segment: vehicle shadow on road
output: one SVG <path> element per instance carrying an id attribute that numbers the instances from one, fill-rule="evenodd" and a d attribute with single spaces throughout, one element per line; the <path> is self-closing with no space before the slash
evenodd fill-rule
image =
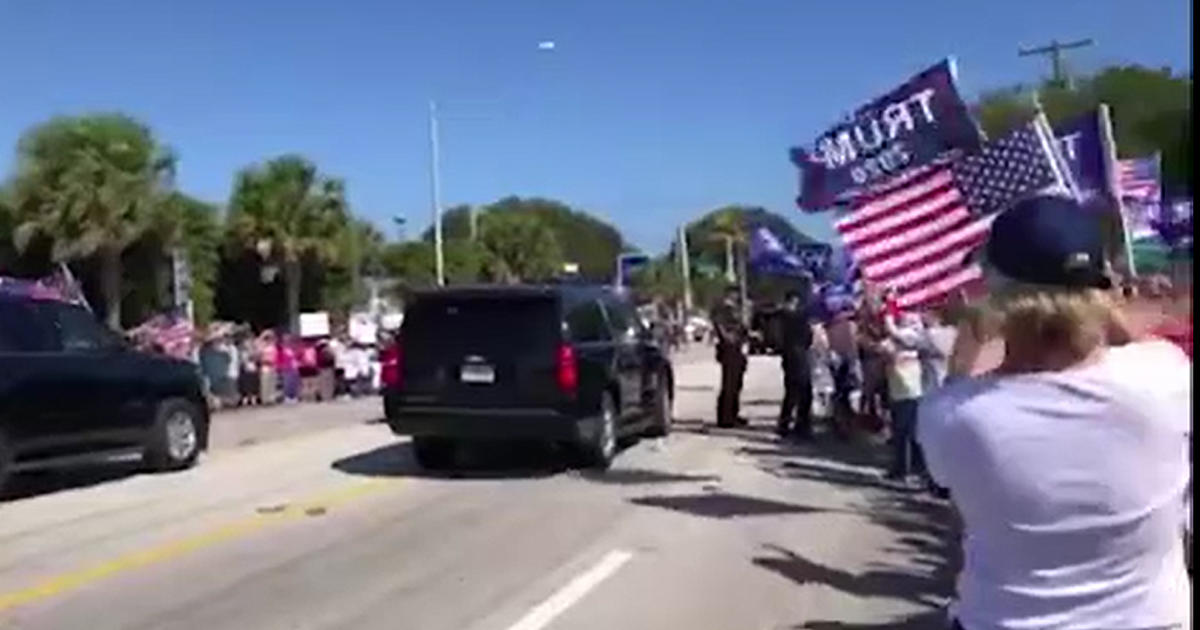
<path id="1" fill-rule="evenodd" d="M 145 470 L 139 462 L 116 462 L 105 464 L 99 464 L 73 469 L 51 470 L 13 474 L 0 492 L 0 503 L 32 498 L 43 495 L 84 488 L 111 482 L 135 476 Z"/>
<path id="2" fill-rule="evenodd" d="M 342 458 L 333 462 L 330 467 L 347 474 L 372 477 L 412 477 L 442 479 L 525 479 L 548 477 L 564 471 L 566 467 L 562 457 L 536 445 L 482 445 L 465 449 L 452 469 L 441 471 L 424 470 L 416 461 L 410 442 L 399 442 Z"/>

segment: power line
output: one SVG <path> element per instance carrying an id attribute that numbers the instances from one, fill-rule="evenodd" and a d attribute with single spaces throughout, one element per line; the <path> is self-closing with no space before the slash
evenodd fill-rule
<path id="1" fill-rule="evenodd" d="M 1090 46 L 1095 42 L 1089 38 L 1063 44 L 1053 39 L 1048 45 L 1032 48 L 1018 48 L 1018 55 L 1022 57 L 1037 55 L 1044 55 L 1050 57 L 1052 68 L 1052 79 L 1055 84 L 1061 86 L 1067 86 L 1069 81 L 1063 60 L 1063 51 Z"/>

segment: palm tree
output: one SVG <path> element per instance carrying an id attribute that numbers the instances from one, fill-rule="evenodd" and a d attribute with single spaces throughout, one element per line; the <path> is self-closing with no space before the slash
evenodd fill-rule
<path id="1" fill-rule="evenodd" d="M 176 191 L 164 196 L 149 215 L 145 236 L 153 238 L 158 246 L 159 274 L 165 278 L 172 276 L 173 255 L 183 255 L 190 271 L 190 285 L 187 298 L 192 301 L 194 320 L 205 325 L 212 317 L 222 232 L 219 209 L 214 205 Z M 170 287 L 172 282 L 159 282 L 160 287 Z M 159 295 L 159 303 L 170 302 Z"/>
<path id="2" fill-rule="evenodd" d="M 153 209 L 170 185 L 174 171 L 174 158 L 156 142 L 148 128 L 128 116 L 116 113 L 75 117 L 58 117 L 28 131 L 19 141 L 16 173 L 11 184 L 11 196 L 18 223 L 12 237 L 17 250 L 24 251 L 39 237 L 50 239 L 53 260 L 63 262 L 95 257 L 99 265 L 100 290 L 109 327 L 120 328 L 122 288 L 121 253 L 144 232 Z"/>
<path id="3" fill-rule="evenodd" d="M 746 262 L 749 238 L 746 217 L 747 209 L 739 206 L 729 206 L 716 212 L 713 218 L 713 238 L 720 240 L 724 243 L 726 250 L 726 274 L 728 280 L 732 280 L 735 275 L 739 284 L 740 299 L 743 311 L 743 317 L 747 316 L 746 310 L 748 303 L 747 289 Z M 735 258 L 737 269 L 735 273 Z"/>
<path id="4" fill-rule="evenodd" d="M 336 252 L 335 256 L 339 265 L 347 270 L 349 275 L 348 298 L 348 305 L 352 306 L 359 303 L 366 296 L 363 280 L 364 276 L 378 276 L 382 270 L 380 260 L 385 240 L 384 236 L 368 221 L 353 219 L 348 221 L 336 238 L 335 246 Z"/>
<path id="5" fill-rule="evenodd" d="M 313 163 L 298 155 L 285 155 L 243 170 L 237 175 L 229 206 L 229 222 L 231 233 L 238 246 L 255 249 L 263 259 L 265 267 L 281 269 L 285 288 L 287 321 L 291 331 L 298 331 L 302 260 L 311 255 L 322 261 L 330 261 L 337 256 L 337 236 L 345 227 L 349 218 L 342 180 L 321 176 Z"/>

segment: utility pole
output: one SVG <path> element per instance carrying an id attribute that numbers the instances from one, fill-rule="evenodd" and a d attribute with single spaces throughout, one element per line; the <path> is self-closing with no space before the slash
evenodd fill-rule
<path id="1" fill-rule="evenodd" d="M 1061 43 L 1053 39 L 1048 45 L 1032 48 L 1018 48 L 1018 55 L 1022 57 L 1037 55 L 1044 55 L 1050 57 L 1052 68 L 1052 81 L 1057 85 L 1063 87 L 1069 87 L 1069 79 L 1063 61 L 1063 51 L 1090 46 L 1095 43 L 1091 38 L 1067 43 Z"/>
<path id="2" fill-rule="evenodd" d="M 435 274 L 437 286 L 445 286 L 442 222 L 442 211 L 440 193 L 440 183 L 439 140 L 436 102 L 431 100 L 429 104 L 430 128 L 431 188 L 433 219 L 435 255 Z"/>
<path id="3" fill-rule="evenodd" d="M 720 236 L 724 240 L 725 248 L 725 253 L 726 269 L 725 273 L 727 282 L 732 283 L 736 281 L 736 274 L 734 266 L 734 259 L 733 236 L 725 234 Z"/>
<path id="4" fill-rule="evenodd" d="M 693 301 L 690 274 L 690 264 L 686 232 L 686 227 L 682 225 L 678 228 L 677 251 L 678 258 L 681 268 L 681 274 L 683 285 L 683 303 L 685 311 L 685 316 L 691 313 L 693 306 Z"/>

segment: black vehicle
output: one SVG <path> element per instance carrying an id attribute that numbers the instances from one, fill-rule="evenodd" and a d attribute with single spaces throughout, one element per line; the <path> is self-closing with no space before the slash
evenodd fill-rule
<path id="1" fill-rule="evenodd" d="M 87 309 L 69 303 L 0 294 L 0 486 L 10 474 L 37 469 L 67 467 L 121 454 L 140 453 L 146 463 L 158 471 L 189 467 L 207 444 L 209 416 L 197 369 L 188 362 L 137 352 L 124 339 L 98 322 Z"/>
<path id="2" fill-rule="evenodd" d="M 382 355 L 385 415 L 395 434 L 412 435 L 416 457 L 422 466 L 433 469 L 452 466 L 458 445 L 465 440 L 522 439 L 546 440 L 569 446 L 588 466 L 605 469 L 614 457 L 618 440 L 640 434 L 660 436 L 670 432 L 674 376 L 664 348 L 642 326 L 631 303 L 606 288 L 566 285 L 457 288 L 418 293 L 409 303 L 397 342 Z"/>

